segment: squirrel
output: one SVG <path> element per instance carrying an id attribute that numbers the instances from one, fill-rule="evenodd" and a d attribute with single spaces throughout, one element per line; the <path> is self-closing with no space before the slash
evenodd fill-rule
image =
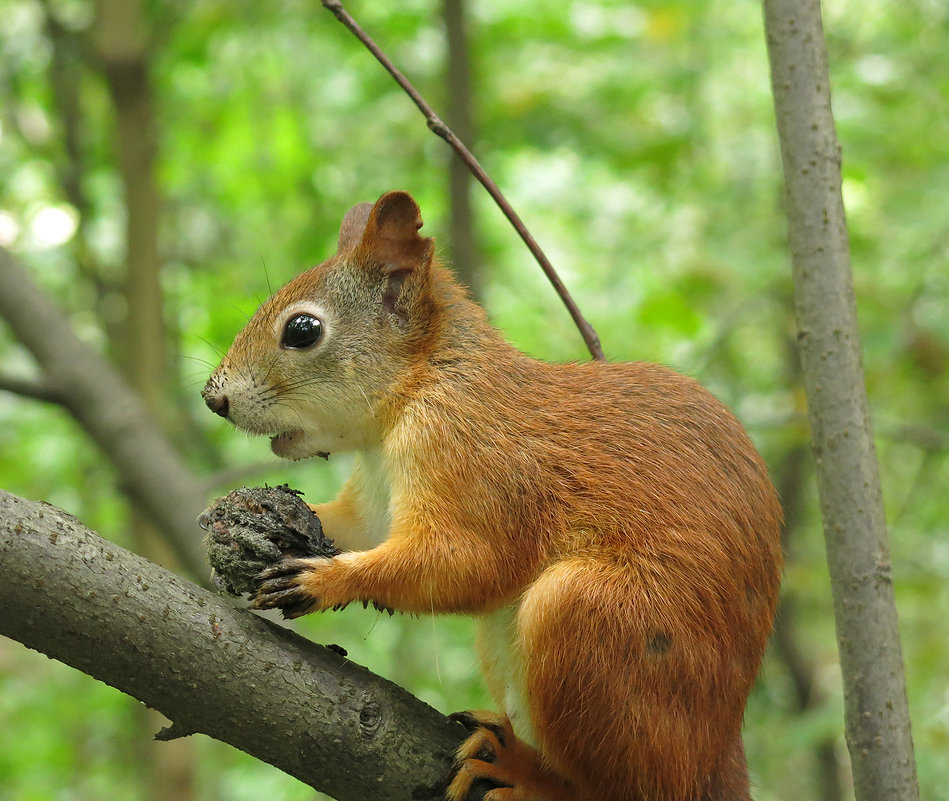
<path id="1" fill-rule="evenodd" d="M 294 278 L 264 303 L 237 337 L 201 393 L 210 409 L 249 433 L 270 436 L 272 452 L 289 460 L 354 450 L 355 470 L 335 500 L 311 507 L 343 552 L 333 558 L 287 559 L 260 574 L 254 605 L 293 617 L 358 601 L 409 613 L 466 613 L 478 617 L 478 646 L 486 685 L 502 711 L 454 714 L 468 728 L 446 796 L 454 801 L 488 790 L 485 801 L 733 801 L 750 797 L 741 730 L 743 711 L 772 627 L 781 570 L 781 508 L 763 461 L 737 419 L 697 381 L 650 362 L 545 364 L 509 346 L 434 253 L 434 240 L 420 235 L 421 211 L 409 193 L 392 192 L 352 208 L 342 221 L 336 255 Z"/>

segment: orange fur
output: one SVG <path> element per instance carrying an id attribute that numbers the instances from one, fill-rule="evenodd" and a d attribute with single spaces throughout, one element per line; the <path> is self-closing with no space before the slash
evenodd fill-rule
<path id="1" fill-rule="evenodd" d="M 302 430 L 289 448 L 294 458 L 338 441 L 361 453 L 355 476 L 335 502 L 315 507 L 329 536 L 357 544 L 386 538 L 375 547 L 293 566 L 261 585 L 260 606 L 285 606 L 292 595 L 292 614 L 364 601 L 408 612 L 461 612 L 483 616 L 482 660 L 490 689 L 514 728 L 490 761 L 476 759 L 487 736 L 481 729 L 462 751 L 450 798 L 462 799 L 475 776 L 513 785 L 489 791 L 488 801 L 720 801 L 749 798 L 740 731 L 743 709 L 772 625 L 780 571 L 780 508 L 763 462 L 735 417 L 695 381 L 652 363 L 547 365 L 508 347 L 445 269 L 432 261 L 430 240 L 418 237 L 418 208 L 405 193 L 389 193 L 372 208 L 358 206 L 347 217 L 338 255 L 294 280 L 267 302 L 237 339 L 204 391 L 211 407 L 258 434 Z M 301 302 L 326 315 L 329 334 L 310 354 L 280 352 L 280 321 Z"/>

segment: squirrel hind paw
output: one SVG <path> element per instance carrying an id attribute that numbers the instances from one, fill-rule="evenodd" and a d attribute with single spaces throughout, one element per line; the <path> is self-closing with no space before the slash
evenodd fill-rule
<path id="1" fill-rule="evenodd" d="M 542 767 L 540 755 L 536 750 L 517 738 L 507 717 L 492 712 L 454 712 L 449 719 L 459 722 L 473 733 L 461 743 L 456 752 L 456 763 L 446 795 L 450 801 L 565 801 L 569 797 L 559 792 L 566 787 L 562 781 Z"/>

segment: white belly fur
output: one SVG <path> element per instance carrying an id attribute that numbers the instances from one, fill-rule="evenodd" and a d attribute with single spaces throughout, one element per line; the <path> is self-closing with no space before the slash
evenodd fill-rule
<path id="1" fill-rule="evenodd" d="M 518 738 L 536 747 L 525 690 L 522 657 L 517 634 L 516 620 L 519 604 L 511 604 L 495 612 L 478 617 L 478 645 L 486 682 L 489 690 L 503 713 L 507 715 Z"/>
<path id="2" fill-rule="evenodd" d="M 360 510 L 366 530 L 366 542 L 361 546 L 365 548 L 374 547 L 387 539 L 391 530 L 392 512 L 392 491 L 388 473 L 382 459 L 382 455 L 379 449 L 356 452 L 354 475 L 355 487 L 360 503 Z"/>
<path id="3" fill-rule="evenodd" d="M 489 690 L 502 712 L 508 716 L 516 735 L 525 742 L 536 746 L 525 692 L 521 651 L 518 640 L 516 620 L 520 604 L 516 603 L 478 618 L 478 645 L 486 682 Z M 392 489 L 381 452 L 377 450 L 357 452 L 354 476 L 368 541 L 364 547 L 373 547 L 388 538 L 392 519 Z"/>

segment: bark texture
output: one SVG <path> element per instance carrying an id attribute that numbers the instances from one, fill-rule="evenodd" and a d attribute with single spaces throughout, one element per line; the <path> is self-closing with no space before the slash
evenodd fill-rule
<path id="1" fill-rule="evenodd" d="M 337 654 L 246 611 L 233 608 L 206 591 L 94 534 L 68 514 L 47 504 L 27 501 L 0 489 L 0 633 L 85 672 L 157 708 L 174 721 L 173 734 L 204 733 L 234 745 L 342 801 L 403 801 L 441 798 L 453 750 L 466 735 L 463 729 L 403 690 Z"/>
<path id="2" fill-rule="evenodd" d="M 840 154 L 831 108 L 826 51 L 818 0 L 764 0 L 765 22 L 778 130 L 784 170 L 790 248 L 792 253 L 800 345 L 834 603 L 845 698 L 845 727 L 858 801 L 919 798 L 881 491 L 865 388 L 841 187 Z"/>

